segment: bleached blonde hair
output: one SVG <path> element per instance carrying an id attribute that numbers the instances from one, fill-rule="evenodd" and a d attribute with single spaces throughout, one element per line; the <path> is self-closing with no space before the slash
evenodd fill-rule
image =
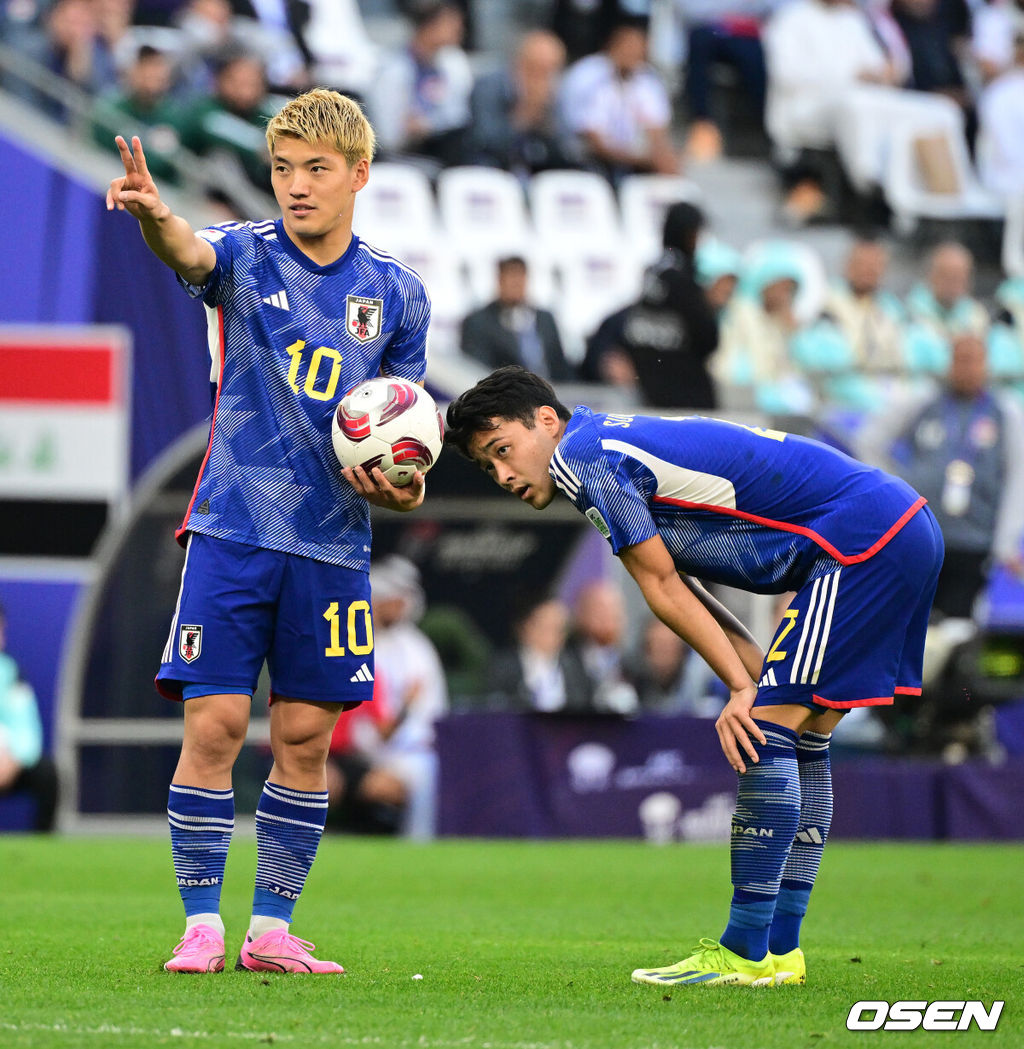
<path id="1" fill-rule="evenodd" d="M 352 99 L 336 91 L 324 88 L 315 88 L 293 98 L 267 123 L 266 136 L 269 151 L 273 156 L 277 139 L 282 136 L 291 136 L 312 144 L 321 142 L 331 146 L 352 166 L 364 157 L 372 161 L 376 142 L 374 131 L 358 104 Z"/>

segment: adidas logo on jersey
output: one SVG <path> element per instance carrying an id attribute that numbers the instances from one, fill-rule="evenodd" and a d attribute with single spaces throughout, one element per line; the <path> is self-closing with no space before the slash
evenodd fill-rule
<path id="1" fill-rule="evenodd" d="M 350 682 L 369 682 L 374 680 L 374 676 L 365 663 L 363 663 L 355 675 L 350 677 Z"/>
<path id="2" fill-rule="evenodd" d="M 286 292 L 283 290 L 269 296 L 263 297 L 262 302 L 286 311 L 290 311 L 290 307 L 288 301 Z"/>

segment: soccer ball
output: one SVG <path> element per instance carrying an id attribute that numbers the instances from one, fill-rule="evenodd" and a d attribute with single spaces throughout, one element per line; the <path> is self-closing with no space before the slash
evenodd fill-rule
<path id="1" fill-rule="evenodd" d="M 390 483 L 399 487 L 409 485 L 417 469 L 424 474 L 433 465 L 442 450 L 444 431 L 441 415 L 432 397 L 419 385 L 395 378 L 377 377 L 360 383 L 342 398 L 334 414 L 332 424 L 332 441 L 335 454 L 343 467 L 361 466 L 367 473 L 378 466 Z"/>

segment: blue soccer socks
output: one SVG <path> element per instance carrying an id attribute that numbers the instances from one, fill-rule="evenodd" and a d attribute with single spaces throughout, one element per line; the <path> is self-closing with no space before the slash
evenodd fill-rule
<path id="1" fill-rule="evenodd" d="M 790 853 L 785 865 L 769 938 L 771 953 L 778 955 L 785 954 L 799 946 L 800 928 L 817 875 L 832 819 L 833 798 L 829 751 L 830 735 L 805 732 L 800 738 L 796 748 L 801 796 L 800 819 Z"/>
<path id="2" fill-rule="evenodd" d="M 795 732 L 782 726 L 759 722 L 767 742 L 762 745 L 753 740 L 759 759 L 758 763 L 747 763 L 747 770 L 738 777 L 737 807 L 732 820 L 731 855 L 733 894 L 728 925 L 721 938 L 722 945 L 744 958 L 759 962 L 767 955 L 770 928 L 785 864 L 799 823 L 801 807 L 800 778 L 795 750 L 798 738 Z"/>
<path id="3" fill-rule="evenodd" d="M 328 807 L 327 792 L 306 792 L 283 787 L 267 780 L 259 802 L 256 815 L 258 857 L 253 907 L 253 915 L 271 917 L 290 923 L 295 903 L 300 895 L 317 851 L 325 823 Z"/>
<path id="4" fill-rule="evenodd" d="M 175 873 L 186 916 L 219 913 L 221 892 L 228 849 L 234 825 L 234 798 L 232 790 L 214 790 L 177 784 L 170 784 L 167 809 Z"/>

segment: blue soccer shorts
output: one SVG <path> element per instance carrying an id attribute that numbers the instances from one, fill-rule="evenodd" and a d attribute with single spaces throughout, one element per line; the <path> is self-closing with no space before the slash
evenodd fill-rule
<path id="1" fill-rule="evenodd" d="M 813 708 L 851 709 L 855 707 L 893 704 L 896 694 L 918 695 L 921 691 L 924 642 L 944 549 L 940 529 L 928 506 L 923 506 L 885 546 L 865 561 L 843 566 L 836 561 L 832 571 L 809 582 L 797 593 L 781 619 L 763 663 L 755 706 L 795 703 Z"/>
<path id="2" fill-rule="evenodd" d="M 322 702 L 358 703 L 372 698 L 374 671 L 373 635 L 368 574 L 308 558 L 191 532 L 188 542 L 178 601 L 156 681 L 157 690 L 167 698 L 181 700 L 184 686 L 215 684 L 217 692 L 253 695 L 265 660 L 270 674 L 271 696 Z"/>

